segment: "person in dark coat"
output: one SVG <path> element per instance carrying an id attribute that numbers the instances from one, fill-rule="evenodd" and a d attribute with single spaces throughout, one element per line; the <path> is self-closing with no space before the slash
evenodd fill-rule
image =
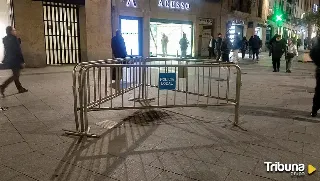
<path id="1" fill-rule="evenodd" d="M 126 47 L 124 39 L 121 34 L 121 31 L 117 29 L 116 34 L 112 39 L 111 42 L 111 46 L 114 58 L 119 58 L 123 59 L 126 58 L 127 54 Z M 118 73 L 116 70 L 116 68 L 113 68 L 112 71 L 112 80 L 116 80 L 117 75 L 121 74 L 122 77 L 122 69 L 119 74 Z"/>
<path id="2" fill-rule="evenodd" d="M 244 59 L 246 52 L 248 48 L 248 42 L 246 38 L 247 37 L 243 37 L 241 44 L 241 47 L 242 59 Z"/>
<path id="3" fill-rule="evenodd" d="M 261 47 L 261 41 L 259 37 L 260 36 L 254 35 L 252 41 L 252 46 L 253 60 L 255 60 L 255 56 L 258 61 L 259 59 L 259 51 Z"/>
<path id="4" fill-rule="evenodd" d="M 271 56 L 272 52 L 272 45 L 276 40 L 276 39 L 278 36 L 278 34 L 275 34 L 275 36 L 273 36 L 269 42 L 269 56 Z"/>
<path id="5" fill-rule="evenodd" d="M 286 46 L 281 39 L 281 37 L 282 36 L 278 35 L 275 42 L 273 42 L 272 47 L 272 62 L 274 71 L 272 72 L 279 72 L 280 66 L 280 60 L 282 56 L 285 52 L 286 50 Z"/>
<path id="6" fill-rule="evenodd" d="M 121 34 L 121 32 L 122 31 L 118 30 L 117 29 L 116 34 L 112 39 L 111 43 L 112 51 L 115 59 L 116 58 L 126 58 L 127 54 L 125 42 Z"/>
<path id="7" fill-rule="evenodd" d="M 229 35 L 226 35 L 226 37 L 222 42 L 221 47 L 220 51 L 221 49 L 222 61 L 225 62 L 230 62 L 230 59 L 229 61 L 230 57 L 229 58 L 232 47 L 232 42 L 230 40 Z"/>
<path id="8" fill-rule="evenodd" d="M 320 57 L 320 47 L 319 43 L 316 43 L 316 45 L 311 49 L 310 53 L 310 57 L 313 61 L 316 66 L 315 76 L 316 78 L 316 84 L 315 91 L 313 99 L 313 103 L 311 115 L 312 117 L 316 117 L 317 115 L 317 113 L 320 108 Z M 318 38 L 318 42 L 320 41 L 320 38 Z"/>
<path id="9" fill-rule="evenodd" d="M 21 69 L 24 67 L 24 60 L 22 52 L 20 45 L 21 43 L 21 39 L 17 38 L 16 31 L 11 25 L 6 28 L 6 32 L 7 36 L 3 38 L 4 50 L 5 54 L 4 55 L 3 64 L 4 64 L 6 68 L 11 69 L 13 73 L 13 75 L 6 80 L 1 86 L 0 84 L 0 92 L 3 97 L 5 96 L 4 94 L 5 90 L 10 83 L 14 82 L 19 93 L 23 93 L 29 91 L 21 85 L 19 78 Z"/>
<path id="10" fill-rule="evenodd" d="M 251 36 L 248 42 L 248 47 L 249 45 L 248 49 L 249 47 L 249 58 L 252 58 L 252 46 L 253 40 L 253 36 Z"/>
<path id="11" fill-rule="evenodd" d="M 221 52 L 222 38 L 222 34 L 220 33 L 219 32 L 218 37 L 216 41 L 216 45 L 217 55 L 217 59 L 215 60 L 218 60 L 218 62 L 221 57 Z"/>

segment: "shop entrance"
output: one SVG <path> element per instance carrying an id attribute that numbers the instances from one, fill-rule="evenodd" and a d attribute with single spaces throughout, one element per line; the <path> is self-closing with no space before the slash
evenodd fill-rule
<path id="1" fill-rule="evenodd" d="M 165 56 L 172 57 L 181 56 L 180 41 L 183 37 L 183 33 L 185 33 L 187 38 L 188 42 L 186 53 L 187 58 L 192 56 L 193 40 L 193 23 L 190 21 L 180 21 L 170 20 L 154 19 L 150 19 L 150 56 L 154 57 L 161 56 Z M 167 36 L 167 41 L 162 37 Z"/>
<path id="2" fill-rule="evenodd" d="M 143 53 L 141 52 L 143 51 L 142 44 L 143 40 L 142 39 L 142 28 L 143 30 L 142 18 L 136 17 L 134 17 L 120 16 L 120 27 L 126 46 L 127 54 L 130 56 L 142 56 Z"/>
<path id="3" fill-rule="evenodd" d="M 243 25 L 233 24 L 232 24 L 229 31 L 230 35 L 230 41 L 233 42 L 236 36 L 239 36 L 242 41 L 243 35 L 243 29 L 244 29 Z"/>

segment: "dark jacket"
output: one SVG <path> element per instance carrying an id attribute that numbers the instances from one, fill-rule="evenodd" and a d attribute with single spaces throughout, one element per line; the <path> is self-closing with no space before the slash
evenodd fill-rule
<path id="1" fill-rule="evenodd" d="M 217 50 L 221 50 L 222 40 L 222 38 L 220 37 L 218 37 L 216 42 L 216 46 Z"/>
<path id="2" fill-rule="evenodd" d="M 252 40 L 252 46 L 251 44 L 252 48 L 253 49 L 260 49 L 261 47 L 261 42 L 259 37 L 258 36 L 254 36 Z"/>
<path id="3" fill-rule="evenodd" d="M 229 54 L 231 50 L 232 46 L 232 44 L 229 38 L 225 38 L 222 42 L 221 45 L 221 50 L 223 54 Z"/>
<path id="4" fill-rule="evenodd" d="M 248 45 L 248 41 L 245 39 L 243 39 L 241 43 L 241 50 L 245 51 L 246 49 L 247 51 Z"/>
<path id="5" fill-rule="evenodd" d="M 124 40 L 122 36 L 115 36 L 112 38 L 111 45 L 113 54 L 115 58 L 125 58 L 127 55 L 126 46 Z"/>
<path id="6" fill-rule="evenodd" d="M 315 65 L 316 65 L 319 70 L 320 66 L 320 48 L 319 43 L 316 43 L 317 44 L 313 47 L 312 48 L 310 52 L 310 57 L 313 61 Z M 319 38 L 318 41 L 319 42 Z"/>
<path id="7" fill-rule="evenodd" d="M 248 42 L 248 44 L 252 49 L 253 40 L 253 36 L 251 36 Z"/>
<path id="8" fill-rule="evenodd" d="M 21 68 L 21 64 L 25 63 L 24 62 L 24 60 L 21 48 L 20 46 L 21 40 L 19 39 L 15 36 L 11 35 L 7 35 L 7 36 L 3 38 L 4 50 L 4 57 L 3 62 L 7 68 L 13 69 L 14 68 Z"/>
<path id="9" fill-rule="evenodd" d="M 286 49 L 286 45 L 282 42 L 284 41 L 279 40 L 281 41 L 277 41 L 273 42 L 272 47 L 272 57 L 275 58 L 281 58 L 284 53 Z"/>

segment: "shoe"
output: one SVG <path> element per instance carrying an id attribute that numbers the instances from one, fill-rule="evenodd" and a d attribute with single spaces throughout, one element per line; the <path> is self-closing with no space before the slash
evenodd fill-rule
<path id="1" fill-rule="evenodd" d="M 4 99 L 5 96 L 4 93 L 5 89 L 2 84 L 0 87 L 0 93 Z"/>
<path id="2" fill-rule="evenodd" d="M 278 70 L 277 68 L 277 72 L 280 72 L 279 68 Z"/>
<path id="3" fill-rule="evenodd" d="M 290 69 L 289 71 L 288 69 L 287 73 L 291 73 Z"/>
<path id="4" fill-rule="evenodd" d="M 21 88 L 19 91 L 19 93 L 23 93 L 28 92 L 28 90 L 24 88 Z"/>
<path id="5" fill-rule="evenodd" d="M 317 115 L 317 113 L 315 112 L 311 112 L 311 114 L 309 114 L 313 117 L 316 117 Z"/>
<path id="6" fill-rule="evenodd" d="M 278 72 L 275 70 L 273 70 L 273 72 Z"/>

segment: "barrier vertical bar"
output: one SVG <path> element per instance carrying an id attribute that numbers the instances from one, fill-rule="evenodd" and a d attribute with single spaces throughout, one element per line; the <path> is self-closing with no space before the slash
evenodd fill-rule
<path id="1" fill-rule="evenodd" d="M 235 112 L 235 116 L 234 125 L 238 126 L 239 116 L 240 100 L 240 95 L 241 83 L 242 85 L 241 80 L 241 70 L 239 66 L 237 65 L 236 66 L 237 72 L 236 91 L 236 99 Z"/>

